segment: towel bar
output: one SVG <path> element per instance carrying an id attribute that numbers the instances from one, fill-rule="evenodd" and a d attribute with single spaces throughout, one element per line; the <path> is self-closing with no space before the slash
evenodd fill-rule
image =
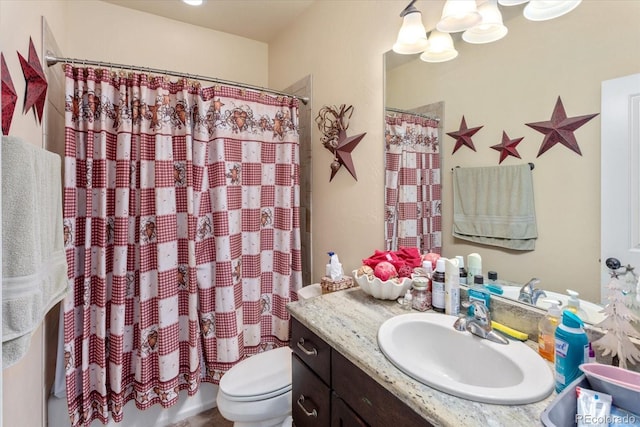
<path id="1" fill-rule="evenodd" d="M 535 164 L 531 162 L 527 163 L 532 171 L 535 167 Z M 456 166 L 455 168 L 460 168 L 460 166 Z M 455 169 L 453 168 L 450 170 L 452 171 Z"/>

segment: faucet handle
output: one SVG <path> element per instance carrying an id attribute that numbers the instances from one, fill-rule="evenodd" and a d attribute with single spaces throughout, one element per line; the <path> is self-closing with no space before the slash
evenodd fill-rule
<path id="1" fill-rule="evenodd" d="M 472 302 L 468 305 L 473 308 L 473 318 L 477 321 L 484 325 L 491 325 L 490 313 L 486 306 L 482 302 L 478 301 L 470 301 Z"/>

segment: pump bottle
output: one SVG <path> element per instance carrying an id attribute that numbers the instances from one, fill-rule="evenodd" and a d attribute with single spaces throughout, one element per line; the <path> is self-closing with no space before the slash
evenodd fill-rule
<path id="1" fill-rule="evenodd" d="M 560 323 L 561 311 L 559 307 L 560 301 L 548 299 L 543 300 L 550 304 L 547 314 L 541 319 L 538 325 L 538 351 L 541 356 L 549 361 L 554 362 L 555 348 L 555 332 L 558 325 Z"/>
<path id="2" fill-rule="evenodd" d="M 578 377 L 581 373 L 579 367 L 582 364 L 587 362 L 589 357 L 589 345 L 588 338 L 583 328 L 584 324 L 578 316 L 570 311 L 565 310 L 562 314 L 562 323 L 556 328 L 555 337 L 555 385 L 556 392 L 560 393 L 564 388 Z"/>

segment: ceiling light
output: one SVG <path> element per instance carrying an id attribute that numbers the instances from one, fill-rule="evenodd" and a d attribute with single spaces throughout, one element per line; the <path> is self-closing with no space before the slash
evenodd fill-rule
<path id="1" fill-rule="evenodd" d="M 577 7 L 581 2 L 581 0 L 531 0 L 525 7 L 523 13 L 526 19 L 534 21 L 542 21 L 556 18 L 568 13 Z"/>
<path id="2" fill-rule="evenodd" d="M 504 37 L 508 33 L 508 29 L 504 26 L 502 16 L 497 4 L 497 0 L 489 0 L 482 4 L 477 8 L 482 17 L 481 23 L 465 31 L 462 35 L 463 40 L 469 43 L 480 44 L 496 41 Z"/>
<path id="3" fill-rule="evenodd" d="M 188 5 L 193 6 L 197 6 L 202 5 L 203 1 L 204 0 L 181 0 Z"/>
<path id="4" fill-rule="evenodd" d="M 443 8 L 441 19 L 436 25 L 436 29 L 441 32 L 457 32 L 466 30 L 476 25 L 481 22 L 482 18 L 476 7 L 476 0 L 447 0 Z"/>
<path id="5" fill-rule="evenodd" d="M 429 34 L 429 47 L 421 54 L 420 59 L 426 62 L 443 62 L 451 60 L 458 56 L 458 53 L 454 46 L 453 39 L 449 33 L 441 32 L 434 30 Z"/>
<path id="6" fill-rule="evenodd" d="M 500 5 L 507 6 L 513 6 L 523 4 L 529 1 L 530 0 L 498 0 L 498 2 Z"/>
<path id="7" fill-rule="evenodd" d="M 424 51 L 427 47 L 428 43 L 426 34 L 426 30 L 422 22 L 421 12 L 413 6 L 416 0 L 412 0 L 410 4 L 401 12 L 400 16 L 403 17 L 403 24 L 399 31 L 396 42 L 393 46 L 393 51 L 402 54 L 414 54 Z"/>

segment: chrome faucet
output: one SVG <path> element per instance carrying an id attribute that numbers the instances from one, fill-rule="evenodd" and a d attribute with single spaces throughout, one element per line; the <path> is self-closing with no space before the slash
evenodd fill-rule
<path id="1" fill-rule="evenodd" d="M 484 304 L 478 301 L 473 301 L 469 304 L 463 304 L 464 308 L 473 307 L 473 314 L 468 316 L 461 315 L 455 322 L 453 326 L 457 331 L 467 331 L 482 338 L 501 344 L 508 344 L 509 342 L 505 337 L 492 330 L 490 312 Z"/>
<path id="2" fill-rule="evenodd" d="M 539 298 L 547 296 L 544 290 L 535 287 L 540 283 L 540 279 L 532 278 L 531 280 L 522 286 L 519 293 L 518 300 L 532 305 L 536 305 Z"/>

